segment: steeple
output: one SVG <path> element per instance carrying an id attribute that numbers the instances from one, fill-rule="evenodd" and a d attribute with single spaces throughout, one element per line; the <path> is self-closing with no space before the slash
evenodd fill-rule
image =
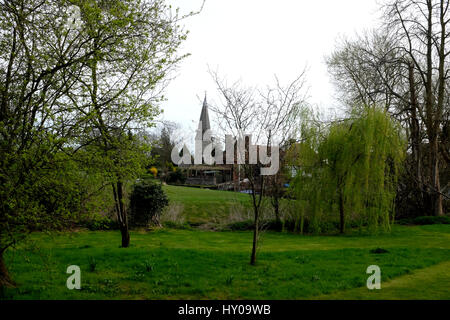
<path id="1" fill-rule="evenodd" d="M 202 134 L 204 134 L 206 130 L 211 130 L 209 118 L 207 101 L 206 97 L 206 93 L 205 91 L 205 96 L 201 113 L 200 118 L 201 123 L 202 127 Z"/>

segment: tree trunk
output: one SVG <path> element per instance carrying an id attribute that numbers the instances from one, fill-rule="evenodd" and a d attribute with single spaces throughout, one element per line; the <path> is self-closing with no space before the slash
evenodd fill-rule
<path id="1" fill-rule="evenodd" d="M 439 167 L 439 149 L 438 140 L 437 136 L 432 140 L 434 140 L 431 146 L 432 150 L 432 159 L 433 163 L 432 174 L 433 188 L 432 192 L 434 196 L 433 199 L 433 214 L 436 216 L 443 216 L 443 199 L 440 186 Z"/>
<path id="2" fill-rule="evenodd" d="M 341 189 L 339 192 L 339 204 L 340 222 L 340 232 L 342 235 L 345 231 L 345 223 L 344 206 L 344 201 L 342 191 Z"/>
<path id="3" fill-rule="evenodd" d="M 279 198 L 278 194 L 275 194 L 273 198 L 273 203 L 275 216 L 277 224 L 279 224 L 281 223 L 279 213 Z"/>
<path id="4" fill-rule="evenodd" d="M 129 231 L 127 226 L 121 226 L 120 228 L 122 239 L 122 247 L 125 248 L 129 247 L 130 242 L 130 238 Z"/>
<path id="5" fill-rule="evenodd" d="M 255 265 L 256 261 L 256 251 L 257 247 L 258 231 L 259 227 L 258 222 L 258 210 L 259 209 L 255 208 L 254 231 L 253 234 L 253 243 L 251 257 L 250 263 L 251 265 Z"/>
<path id="6" fill-rule="evenodd" d="M 121 231 L 122 239 L 122 247 L 126 248 L 127 247 L 129 246 L 130 242 L 130 237 L 128 227 L 127 215 L 125 210 L 123 198 L 123 184 L 121 180 L 117 181 L 117 186 L 118 200 L 120 212 L 122 219 Z"/>
<path id="7" fill-rule="evenodd" d="M 112 185 L 113 189 L 114 196 L 117 215 L 122 238 L 122 247 L 127 248 L 130 243 L 130 237 L 128 228 L 128 224 L 126 211 L 124 206 L 123 197 L 123 182 L 119 179 L 117 183 Z"/>
<path id="8" fill-rule="evenodd" d="M 445 48 L 447 35 L 446 28 L 447 22 L 445 16 L 446 7 L 444 10 L 444 1 L 441 1 L 440 6 L 440 21 L 441 31 L 439 55 L 439 74 L 438 97 L 435 119 L 434 130 L 434 136 L 432 148 L 433 148 L 433 184 L 435 189 L 434 210 L 434 215 L 439 216 L 443 216 L 443 199 L 440 185 L 439 158 L 440 154 L 439 149 L 439 129 L 442 122 L 442 114 L 444 103 L 445 89 L 447 72 L 444 69 L 446 58 Z"/>
<path id="9" fill-rule="evenodd" d="M 3 255 L 3 251 L 0 251 L 0 288 L 9 287 L 15 287 L 15 283 L 14 282 L 10 277 L 4 261 Z"/>
<path id="10" fill-rule="evenodd" d="M 420 205 L 421 209 L 425 208 L 424 201 L 422 171 L 422 159 L 420 131 L 420 126 L 418 117 L 417 113 L 418 105 L 415 80 L 414 75 L 414 66 L 412 60 L 409 64 L 409 78 L 410 98 L 411 112 L 410 119 L 411 137 L 410 135 L 411 142 L 414 165 L 416 178 L 417 187 Z"/>

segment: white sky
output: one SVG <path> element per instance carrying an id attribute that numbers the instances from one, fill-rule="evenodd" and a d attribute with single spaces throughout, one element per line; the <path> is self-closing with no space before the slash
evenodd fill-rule
<path id="1" fill-rule="evenodd" d="M 191 53 L 190 57 L 181 62 L 176 79 L 171 82 L 165 94 L 168 101 L 163 104 L 164 113 L 160 118 L 180 123 L 183 129 L 195 130 L 201 112 L 201 103 L 206 90 L 209 102 L 219 101 L 214 84 L 208 72 L 208 66 L 232 82 L 241 78 L 244 85 L 264 87 L 273 83 L 275 73 L 283 84 L 290 82 L 307 66 L 307 80 L 311 103 L 324 110 L 336 107 L 334 88 L 330 81 L 324 60 L 333 50 L 337 39 L 344 35 L 352 37 L 355 33 L 375 26 L 380 15 L 376 0 L 207 0 L 201 14 L 187 19 L 184 24 L 190 32 L 179 53 Z M 182 13 L 198 10 L 203 0 L 173 0 L 168 2 L 174 7 L 179 7 Z"/>

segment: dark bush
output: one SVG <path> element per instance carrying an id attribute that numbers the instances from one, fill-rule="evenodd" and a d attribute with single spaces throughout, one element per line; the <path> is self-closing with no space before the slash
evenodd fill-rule
<path id="1" fill-rule="evenodd" d="M 282 231 L 283 227 L 282 221 L 274 219 L 273 220 L 269 220 L 264 222 L 263 224 L 263 228 L 267 230 L 276 231 Z"/>
<path id="2" fill-rule="evenodd" d="M 173 184 L 175 183 L 184 184 L 186 180 L 186 176 L 184 172 L 181 170 L 177 168 L 173 171 L 169 172 L 167 178 L 166 182 L 169 183 Z"/>
<path id="3" fill-rule="evenodd" d="M 118 229 L 118 225 L 117 222 L 106 216 L 100 215 L 101 214 L 96 214 L 91 218 L 87 220 L 82 221 L 81 224 L 82 227 L 85 227 L 92 231 L 105 230 L 114 230 Z"/>
<path id="4" fill-rule="evenodd" d="M 244 231 L 253 230 L 254 222 L 253 220 L 244 220 L 246 221 L 241 221 L 232 223 L 227 225 L 226 229 L 234 231 Z M 259 225 L 263 230 L 274 231 L 281 231 L 282 229 L 282 224 L 281 222 L 274 219 L 272 220 L 267 220 L 261 221 L 260 220 Z"/>
<path id="5" fill-rule="evenodd" d="M 296 232 L 296 233 L 301 231 L 301 225 L 300 221 L 296 221 L 292 219 L 288 219 L 283 221 L 283 230 L 285 231 L 292 232 Z M 310 223 L 309 219 L 306 217 L 305 216 L 303 223 L 303 233 L 309 233 L 309 229 Z"/>
<path id="6" fill-rule="evenodd" d="M 417 217 L 412 220 L 412 223 L 416 225 L 421 225 L 440 224 L 450 224 L 450 217 L 446 216 L 420 216 L 422 217 Z"/>
<path id="7" fill-rule="evenodd" d="M 140 181 L 134 185 L 130 198 L 130 205 L 129 220 L 131 226 L 146 226 L 151 223 L 160 227 L 160 216 L 163 209 L 169 202 L 166 195 L 159 184 L 147 179 Z"/>
<path id="8" fill-rule="evenodd" d="M 446 216 L 421 216 L 419 217 L 406 219 L 402 219 L 397 221 L 397 224 L 406 225 L 421 225 L 442 224 L 450 224 L 450 217 Z"/>
<path id="9" fill-rule="evenodd" d="M 253 221 L 251 220 L 244 220 L 246 221 L 242 221 L 231 223 L 227 225 L 227 229 L 234 231 L 244 231 L 253 230 Z"/>

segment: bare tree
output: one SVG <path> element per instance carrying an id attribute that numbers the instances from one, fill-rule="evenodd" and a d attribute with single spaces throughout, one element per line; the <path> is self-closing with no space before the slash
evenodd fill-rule
<path id="1" fill-rule="evenodd" d="M 251 134 L 257 145 L 256 150 L 261 157 L 260 149 L 267 145 L 267 151 L 271 155 L 278 146 L 286 143 L 295 133 L 295 129 L 300 111 L 300 107 L 306 99 L 306 95 L 303 91 L 305 84 L 305 72 L 301 73 L 297 78 L 286 86 L 282 86 L 275 76 L 276 83 L 274 87 L 268 87 L 263 90 L 243 86 L 239 80 L 230 85 L 215 72 L 209 71 L 222 98 L 222 102 L 218 105 L 210 107 L 220 120 L 219 125 L 223 132 L 232 134 L 237 140 L 241 139 L 249 147 L 245 149 L 244 163 L 238 164 L 238 169 L 242 171 L 249 184 L 254 216 L 254 225 L 253 242 L 250 263 L 255 264 L 259 237 L 261 205 L 269 190 L 268 185 L 272 185 L 271 190 L 282 181 L 276 176 L 262 175 L 260 171 L 265 168 L 260 164 L 250 164 L 250 140 L 247 134 Z M 277 200 L 273 203 L 278 204 L 280 192 L 273 193 Z"/>
<path id="2" fill-rule="evenodd" d="M 441 192 L 440 177 L 440 156 L 439 139 L 442 128 L 442 124 L 445 106 L 446 84 L 450 70 L 448 45 L 449 47 L 450 35 L 447 28 L 450 21 L 449 2 L 429 0 L 424 1 L 408 0 L 396 0 L 386 5 L 386 11 L 388 15 L 387 27 L 397 36 L 402 50 L 407 54 L 411 62 L 411 68 L 417 72 L 420 92 L 423 96 L 423 102 L 417 103 L 420 116 L 423 121 L 429 147 L 430 168 L 428 186 L 430 192 L 433 196 L 433 211 L 435 215 L 443 215 L 443 196 Z"/>

